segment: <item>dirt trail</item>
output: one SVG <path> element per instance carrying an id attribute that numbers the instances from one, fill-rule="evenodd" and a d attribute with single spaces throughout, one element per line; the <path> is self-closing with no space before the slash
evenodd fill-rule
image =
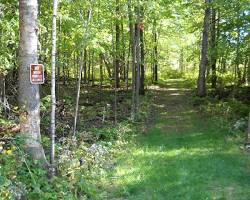
<path id="1" fill-rule="evenodd" d="M 191 90 L 185 85 L 185 81 L 180 79 L 181 80 L 171 80 L 163 85 L 156 86 L 150 87 L 154 94 L 154 103 L 153 107 L 156 118 L 160 118 L 166 121 L 166 125 L 161 128 L 169 130 L 166 132 L 173 132 L 178 133 L 182 130 L 186 129 L 190 126 L 189 121 L 189 113 L 195 112 L 190 104 Z"/>

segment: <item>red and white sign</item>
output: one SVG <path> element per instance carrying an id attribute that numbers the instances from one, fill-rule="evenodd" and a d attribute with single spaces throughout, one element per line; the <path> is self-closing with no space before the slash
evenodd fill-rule
<path id="1" fill-rule="evenodd" d="M 41 64 L 31 64 L 30 67 L 30 80 L 31 84 L 43 84 L 44 82 L 44 66 Z"/>

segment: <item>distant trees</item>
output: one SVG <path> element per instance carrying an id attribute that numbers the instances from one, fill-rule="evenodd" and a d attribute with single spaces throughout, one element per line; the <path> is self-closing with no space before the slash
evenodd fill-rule
<path id="1" fill-rule="evenodd" d="M 239 1 L 234 0 L 229 3 L 222 1 L 212 0 L 214 1 L 206 1 L 206 9 L 204 23 L 201 54 L 200 55 L 201 59 L 199 71 L 199 76 L 197 84 L 198 92 L 197 90 L 198 96 L 205 96 L 206 90 L 205 88 L 207 83 L 211 83 L 211 87 L 215 89 L 222 88 L 227 84 L 234 85 L 234 92 L 239 88 L 247 84 L 248 79 L 247 79 L 249 67 L 249 45 L 245 45 L 249 43 L 249 31 L 250 21 L 248 17 L 249 10 L 246 6 L 250 3 L 247 0 Z M 208 41 L 209 45 L 207 46 L 205 41 Z M 210 17 L 207 17 L 209 12 Z M 205 53 L 207 58 L 205 59 Z M 206 69 L 203 67 L 206 66 Z"/>
<path id="2" fill-rule="evenodd" d="M 39 39 L 37 50 L 37 57 L 45 66 L 48 78 L 57 79 L 56 91 L 58 95 L 67 84 L 76 84 L 78 89 L 79 72 L 81 75 L 80 88 L 97 84 L 101 86 L 108 85 L 116 88 L 114 92 L 117 99 L 113 99 L 112 105 L 113 111 L 119 108 L 119 91 L 125 88 L 129 91 L 132 90 L 130 107 L 131 117 L 134 118 L 139 108 L 139 94 L 144 95 L 147 79 L 154 83 L 169 73 L 169 69 L 173 66 L 183 74 L 194 76 L 199 72 L 199 77 L 197 83 L 197 95 L 206 96 L 206 87 L 211 85 L 213 89 L 223 88 L 226 84 L 240 87 L 250 81 L 249 42 L 249 0 L 233 0 L 229 2 L 217 0 L 201 2 L 201 1 L 154 1 L 129 0 L 99 1 L 85 1 L 79 0 L 69 1 L 61 0 L 58 9 L 58 34 L 56 69 L 55 74 L 49 75 L 54 71 L 53 62 L 49 57 L 55 53 L 51 51 L 52 41 L 52 22 L 53 10 L 49 0 L 44 0 L 39 3 L 38 13 L 39 21 L 37 32 Z M 18 16 L 16 12 L 18 5 L 17 0 L 3 0 L 0 4 L 0 41 L 0 90 L 2 102 L 6 87 L 7 95 L 15 95 L 17 75 L 18 37 Z M 82 23 L 88 18 L 90 5 L 92 9 L 92 20 L 88 34 L 85 38 L 85 31 L 82 27 Z M 76 130 L 76 121 L 73 122 Z M 205 4 L 205 16 L 203 10 Z"/>

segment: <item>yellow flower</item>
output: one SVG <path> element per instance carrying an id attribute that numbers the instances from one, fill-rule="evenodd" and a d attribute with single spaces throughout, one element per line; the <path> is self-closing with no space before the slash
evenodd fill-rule
<path id="1" fill-rule="evenodd" d="M 5 149 L 4 154 L 8 155 L 12 155 L 12 150 L 6 150 Z"/>

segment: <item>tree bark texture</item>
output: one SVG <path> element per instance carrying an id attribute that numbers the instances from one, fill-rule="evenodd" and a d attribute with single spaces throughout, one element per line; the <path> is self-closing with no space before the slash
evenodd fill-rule
<path id="1" fill-rule="evenodd" d="M 217 47 L 216 43 L 217 45 L 216 30 L 216 11 L 213 7 L 212 12 L 212 19 L 211 36 L 211 61 L 212 77 L 212 88 L 216 88 L 217 78 L 216 70 L 217 58 Z"/>
<path id="2" fill-rule="evenodd" d="M 52 71 L 51 78 L 51 102 L 52 106 L 51 115 L 51 151 L 50 160 L 52 168 L 52 175 L 54 175 L 55 171 L 55 165 L 54 167 L 55 161 L 55 144 L 56 130 L 56 126 L 55 122 L 56 118 L 55 114 L 56 110 L 56 33 L 57 11 L 57 0 L 54 0 L 53 3 L 53 13 L 52 32 L 52 58 L 51 65 L 52 63 L 51 73 Z"/>
<path id="3" fill-rule="evenodd" d="M 74 138 L 76 135 L 77 121 L 78 117 L 79 103 L 79 102 L 81 87 L 82 72 L 83 70 L 83 60 L 82 56 L 83 56 L 81 52 L 80 65 L 80 69 L 78 75 L 77 91 L 76 99 L 75 114 L 74 119 L 73 134 Z"/>
<path id="4" fill-rule="evenodd" d="M 121 37 L 120 39 L 121 33 L 119 20 L 120 10 L 119 0 L 116 0 L 116 18 L 115 27 L 116 31 L 115 36 L 115 66 L 114 72 L 115 70 L 115 87 L 118 88 L 119 88 L 120 84 L 120 43 Z"/>
<path id="5" fill-rule="evenodd" d="M 145 95 L 145 82 L 144 84 L 145 80 L 145 59 L 144 42 L 144 31 L 142 26 L 140 26 L 140 49 L 141 53 L 140 51 L 141 56 L 140 71 L 140 95 Z M 141 21 L 140 23 L 142 23 Z"/>
<path id="6" fill-rule="evenodd" d="M 203 97 L 206 96 L 206 68 L 208 60 L 207 56 L 208 52 L 208 44 L 209 30 L 210 24 L 209 26 L 210 11 L 211 13 L 209 5 L 210 1 L 211 0 L 205 0 L 206 7 L 205 12 L 203 28 L 202 44 L 201 51 L 201 58 L 199 68 L 199 75 L 197 83 L 197 94 L 199 97 Z"/>
<path id="7" fill-rule="evenodd" d="M 140 20 L 140 6 L 136 7 L 137 21 L 135 25 L 135 46 L 136 64 L 136 87 L 135 104 L 135 108 L 136 114 L 138 113 L 139 109 L 139 103 L 140 85 L 140 77 L 141 71 L 140 73 L 141 61 L 141 56 L 140 39 L 140 26 L 139 28 Z"/>
<path id="8" fill-rule="evenodd" d="M 158 52 L 157 37 L 156 20 L 154 20 L 153 31 L 153 39 L 154 43 L 153 56 L 153 68 L 152 66 L 153 70 L 153 83 L 157 83 L 158 81 Z"/>
<path id="9" fill-rule="evenodd" d="M 20 61 L 19 76 L 19 103 L 21 112 L 20 113 L 20 127 L 21 133 L 24 137 L 25 143 L 25 147 L 26 151 L 30 154 L 33 159 L 40 160 L 43 164 L 47 164 L 43 148 L 41 144 L 40 125 L 40 102 L 39 85 L 35 85 L 30 83 L 30 71 L 30 64 L 37 64 L 38 62 L 37 56 L 38 38 L 38 25 L 37 21 L 38 5 L 37 0 L 19 0 L 19 16 L 20 36 L 19 57 Z"/>
<path id="10" fill-rule="evenodd" d="M 135 48 L 136 50 L 135 41 L 135 32 L 133 20 L 132 7 L 131 3 L 132 4 L 131 0 L 128 0 L 128 4 L 129 22 L 129 28 L 131 48 L 132 64 L 132 97 L 131 108 L 131 118 L 133 122 L 135 120 L 136 110 L 136 104 L 135 100 L 136 96 L 136 61 Z"/>

